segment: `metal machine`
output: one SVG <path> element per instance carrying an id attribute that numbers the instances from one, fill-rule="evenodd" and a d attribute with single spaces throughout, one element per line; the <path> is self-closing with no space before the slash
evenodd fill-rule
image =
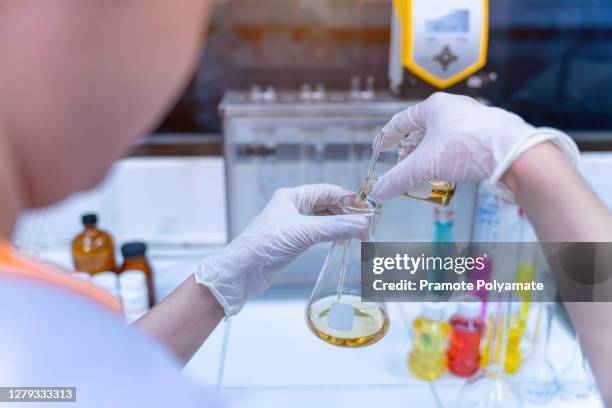
<path id="1" fill-rule="evenodd" d="M 455 89 L 467 88 L 480 88 L 485 80 L 494 80 L 497 76 L 472 76 L 486 64 L 489 28 L 488 7 L 488 0 L 430 0 L 426 1 L 410 0 L 393 0 L 389 70 L 390 87 L 397 94 L 427 93 L 439 89 L 445 89 L 455 85 Z"/>

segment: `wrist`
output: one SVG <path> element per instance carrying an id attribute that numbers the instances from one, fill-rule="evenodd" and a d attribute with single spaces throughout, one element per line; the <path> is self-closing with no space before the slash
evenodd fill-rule
<path id="1" fill-rule="evenodd" d="M 534 184 L 536 178 L 546 177 L 550 176 L 550 172 L 546 171 L 542 171 L 542 169 L 548 169 L 547 163 L 551 164 L 560 161 L 565 161 L 566 157 L 552 142 L 548 141 L 534 146 L 521 154 L 511 165 L 506 172 L 502 175 L 501 180 L 512 193 L 516 196 L 523 190 L 528 183 Z"/>
<path id="2" fill-rule="evenodd" d="M 198 284 L 206 288 L 214 300 L 223 310 L 225 317 L 235 315 L 242 307 L 244 295 L 244 290 L 241 290 L 242 280 L 236 274 L 236 268 L 224 254 L 220 254 L 204 258 L 201 262 L 195 272 L 195 279 Z"/>
<path id="3" fill-rule="evenodd" d="M 524 137 L 500 160 L 489 179 L 492 185 L 496 185 L 501 196 L 505 196 L 509 201 L 513 201 L 516 196 L 517 190 L 521 188 L 521 184 L 542 176 L 547 177 L 551 168 L 547 166 L 559 163 L 569 163 L 572 167 L 577 165 L 579 154 L 577 146 L 567 134 L 552 128 L 538 128 Z"/>

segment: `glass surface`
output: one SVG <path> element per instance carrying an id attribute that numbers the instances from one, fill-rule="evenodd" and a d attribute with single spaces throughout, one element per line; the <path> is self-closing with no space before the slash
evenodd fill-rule
<path id="1" fill-rule="evenodd" d="M 457 406 L 460 408 L 519 408 L 523 406 L 521 399 L 519 395 L 511 384 L 498 372 L 490 370 L 480 371 L 476 376 L 469 379 L 461 389 Z"/>
<path id="2" fill-rule="evenodd" d="M 559 397 L 565 400 L 576 400 L 587 399 L 591 397 L 595 390 L 595 384 L 589 369 L 587 361 L 584 357 L 579 344 L 578 338 L 576 335 L 575 342 L 574 355 L 571 362 L 559 373 Z"/>
<path id="3" fill-rule="evenodd" d="M 549 348 L 549 339 L 552 316 L 550 309 L 550 305 L 546 303 L 540 303 L 538 306 L 538 312 L 533 341 L 534 346 L 530 354 L 522 364 L 516 379 L 516 383 L 520 391 L 522 397 L 526 402 L 534 404 L 546 404 L 550 402 L 555 395 L 558 389 L 557 377 L 554 368 L 548 358 L 547 352 Z"/>
<path id="4" fill-rule="evenodd" d="M 468 379 L 460 391 L 458 402 L 458 407 L 463 408 L 491 408 L 495 407 L 514 408 L 522 407 L 522 401 L 520 393 L 504 374 L 500 362 L 505 360 L 506 355 L 505 350 L 507 342 L 508 323 L 510 312 L 510 306 L 509 302 L 498 302 L 493 304 L 495 305 L 495 322 L 492 328 L 490 344 L 497 344 L 499 336 L 501 339 L 501 351 L 499 359 L 496 359 L 496 347 L 490 347 L 488 351 L 489 355 L 488 360 L 491 363 Z"/>

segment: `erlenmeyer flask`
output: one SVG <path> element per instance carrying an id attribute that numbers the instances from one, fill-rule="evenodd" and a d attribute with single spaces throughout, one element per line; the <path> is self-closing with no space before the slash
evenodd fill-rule
<path id="1" fill-rule="evenodd" d="M 316 336 L 333 345 L 348 347 L 358 347 L 373 344 L 382 338 L 387 332 L 389 325 L 388 313 L 384 303 L 362 300 L 361 295 L 361 268 L 360 240 L 337 241 L 332 244 L 306 308 L 305 314 L 307 325 Z M 373 216 L 369 237 L 363 237 L 369 240 L 373 233 L 374 219 L 381 207 L 378 202 L 369 198 L 365 201 L 359 200 L 355 194 L 344 196 L 341 200 L 341 207 L 345 213 L 358 213 Z"/>
<path id="2" fill-rule="evenodd" d="M 517 391 L 504 375 L 501 364 L 505 359 L 505 351 L 507 340 L 508 325 L 510 310 L 510 306 L 508 302 L 503 303 L 497 303 L 495 318 L 491 336 L 491 344 L 497 344 L 497 337 L 502 336 L 502 346 L 500 359 L 495 359 L 496 347 L 490 347 L 489 363 L 487 367 L 481 370 L 467 380 L 460 392 L 458 402 L 458 408 L 518 408 L 522 407 L 522 402 L 520 396 Z"/>
<path id="3" fill-rule="evenodd" d="M 516 378 L 516 382 L 523 399 L 528 402 L 534 404 L 546 404 L 552 399 L 557 391 L 558 385 L 555 371 L 547 356 L 548 345 L 552 315 L 550 311 L 550 307 L 548 303 L 540 303 L 536 323 L 536 329 L 534 335 L 534 345 L 529 356 L 523 363 Z"/>

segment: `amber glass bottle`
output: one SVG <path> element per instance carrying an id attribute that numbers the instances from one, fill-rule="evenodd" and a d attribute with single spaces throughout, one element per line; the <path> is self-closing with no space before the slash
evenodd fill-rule
<path id="1" fill-rule="evenodd" d="M 87 272 L 91 275 L 105 271 L 116 271 L 114 248 L 114 243 L 110 234 L 97 228 L 97 214 L 90 213 L 82 215 L 82 221 L 85 229 L 73 239 L 71 248 L 75 270 L 80 271 Z"/>
<path id="2" fill-rule="evenodd" d="M 153 273 L 150 265 L 145 255 L 146 253 L 146 244 L 139 242 L 132 242 L 122 245 L 121 250 L 124 260 L 123 264 L 120 271 L 121 272 L 129 270 L 139 270 L 144 271 L 146 278 L 149 302 L 149 306 L 152 307 L 155 302 L 155 293 L 153 279 Z"/>

